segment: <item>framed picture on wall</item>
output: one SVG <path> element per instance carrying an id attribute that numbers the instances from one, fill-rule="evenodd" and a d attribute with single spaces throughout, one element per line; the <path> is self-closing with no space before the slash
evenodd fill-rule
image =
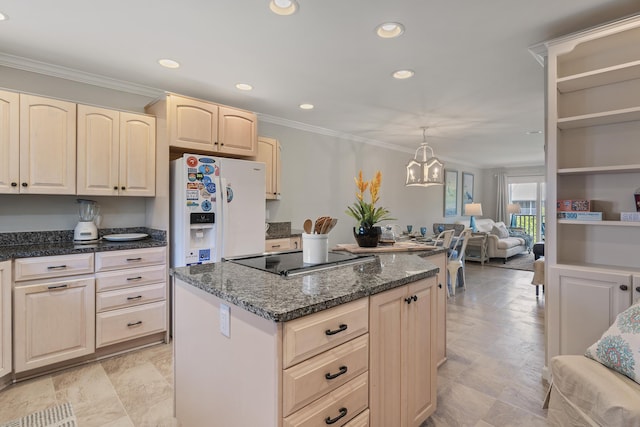
<path id="1" fill-rule="evenodd" d="M 465 215 L 465 205 L 469 203 L 473 203 L 474 197 L 474 175 L 466 172 L 462 172 L 462 203 L 461 205 L 462 215 Z"/>
<path id="2" fill-rule="evenodd" d="M 445 217 L 457 216 L 457 182 L 458 172 L 455 170 L 449 170 L 445 169 L 444 174 L 444 216 Z"/>

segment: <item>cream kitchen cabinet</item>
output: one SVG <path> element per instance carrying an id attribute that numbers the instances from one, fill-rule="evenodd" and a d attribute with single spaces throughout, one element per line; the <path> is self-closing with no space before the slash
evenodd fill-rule
<path id="1" fill-rule="evenodd" d="M 93 254 L 70 255 L 19 259 L 14 261 L 15 271 L 13 294 L 14 302 L 14 372 L 19 373 L 93 353 L 95 349 L 95 291 L 93 275 L 79 274 L 93 269 Z"/>
<path id="2" fill-rule="evenodd" d="M 265 241 L 265 252 L 277 252 L 298 250 L 302 249 L 301 244 L 301 237 L 291 237 L 289 238 L 267 239 Z"/>
<path id="3" fill-rule="evenodd" d="M 145 111 L 159 118 L 166 118 L 169 148 L 173 151 L 202 153 L 207 154 L 220 154 L 230 156 L 255 156 L 257 152 L 257 119 L 254 113 L 170 93 L 163 98 L 147 106 Z"/>
<path id="4" fill-rule="evenodd" d="M 437 287 L 436 291 L 437 307 L 436 323 L 437 323 L 436 333 L 437 337 L 437 354 L 436 359 L 438 367 L 439 366 L 446 361 L 446 341 L 447 337 L 446 332 L 447 295 L 447 271 L 446 267 L 447 257 L 447 253 L 445 252 L 425 258 L 439 267 L 439 272 L 437 275 Z"/>
<path id="5" fill-rule="evenodd" d="M 19 193 L 21 188 L 19 185 L 20 180 L 19 171 L 20 154 L 19 137 L 19 94 L 14 92 L 0 91 L 0 129 L 3 129 L 0 133 L 0 193 Z"/>
<path id="6" fill-rule="evenodd" d="M 77 167 L 77 195 L 85 195 L 155 196 L 156 154 L 155 117 L 78 104 L 77 135 L 78 156 Z"/>
<path id="7" fill-rule="evenodd" d="M 265 172 L 266 176 L 266 199 L 280 199 L 281 195 L 281 147 L 279 141 L 272 138 L 258 137 L 258 154 L 256 160 L 266 164 Z"/>
<path id="8" fill-rule="evenodd" d="M 49 194 L 75 194 L 76 188 L 76 105 L 70 102 L 4 91 L 0 91 L 0 127 L 3 131 L 0 136 L 0 193 Z"/>
<path id="9" fill-rule="evenodd" d="M 12 372 L 12 309 L 11 286 L 11 261 L 0 262 L 0 378 Z M 2 388 L 2 382 L 0 382 L 0 388 Z"/>
<path id="10" fill-rule="evenodd" d="M 436 336 L 437 280 L 435 276 L 400 287 L 370 296 L 370 327 L 369 331 L 371 352 L 369 369 L 370 381 L 370 425 L 384 427 L 393 425 L 399 427 L 412 426 L 419 427 L 436 409 L 436 354 Z"/>
<path id="11" fill-rule="evenodd" d="M 96 349 L 110 345 L 157 333 L 167 331 L 167 287 L 166 248 L 154 248 L 96 253 Z"/>

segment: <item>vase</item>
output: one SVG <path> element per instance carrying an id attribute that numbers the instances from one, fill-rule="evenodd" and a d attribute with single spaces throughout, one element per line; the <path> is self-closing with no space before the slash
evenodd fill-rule
<path id="1" fill-rule="evenodd" d="M 377 247 L 382 231 L 380 226 L 368 227 L 361 226 L 353 228 L 353 233 L 357 243 L 361 247 Z"/>

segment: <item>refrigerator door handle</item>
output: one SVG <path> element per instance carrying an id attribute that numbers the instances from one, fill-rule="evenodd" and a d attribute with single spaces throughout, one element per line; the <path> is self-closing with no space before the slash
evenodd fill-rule
<path id="1" fill-rule="evenodd" d="M 227 199 L 228 195 L 227 188 L 227 181 L 224 177 L 219 177 L 219 184 L 221 199 L 217 202 L 218 209 L 218 213 L 220 220 L 217 220 L 218 225 L 216 238 L 218 243 L 219 242 L 223 243 L 219 246 L 218 255 L 218 261 L 223 258 L 224 258 L 227 246 L 228 232 L 228 206 Z"/>

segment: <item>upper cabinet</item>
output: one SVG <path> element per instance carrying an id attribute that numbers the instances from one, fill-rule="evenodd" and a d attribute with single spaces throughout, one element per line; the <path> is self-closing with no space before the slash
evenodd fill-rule
<path id="1" fill-rule="evenodd" d="M 19 193 L 20 189 L 19 182 L 19 108 L 19 93 L 0 91 L 0 193 Z"/>
<path id="2" fill-rule="evenodd" d="M 30 95 L 20 94 L 19 177 L 19 193 L 32 194 L 76 194 L 76 104 L 69 102 Z"/>
<path id="3" fill-rule="evenodd" d="M 155 118 L 147 115 L 122 112 L 78 104 L 78 130 L 77 195 L 88 195 L 155 196 L 155 152 L 156 148 L 155 125 Z"/>
<path id="4" fill-rule="evenodd" d="M 169 137 L 169 146 L 180 151 L 208 154 L 223 154 L 231 156 L 255 156 L 257 151 L 257 119 L 254 113 L 219 105 L 204 101 L 185 97 L 169 93 L 166 97 L 167 109 L 167 122 Z M 153 104 L 147 108 L 154 112 L 155 108 Z"/>
<path id="5" fill-rule="evenodd" d="M 275 139 L 262 137 L 258 137 L 258 154 L 256 160 L 260 162 L 264 162 L 266 166 L 265 172 L 266 176 L 266 199 L 280 199 L 281 193 L 281 149 L 279 141 Z"/>

